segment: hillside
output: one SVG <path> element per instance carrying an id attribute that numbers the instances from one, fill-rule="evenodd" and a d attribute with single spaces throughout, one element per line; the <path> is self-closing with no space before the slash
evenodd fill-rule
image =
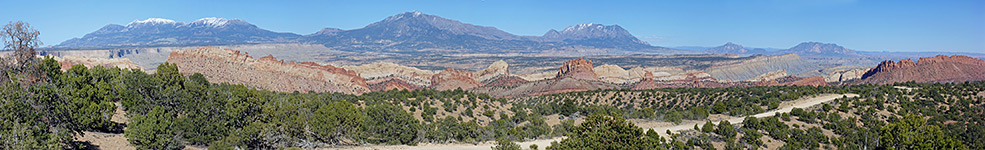
<path id="1" fill-rule="evenodd" d="M 721 80 L 740 81 L 752 79 L 763 74 L 779 71 L 784 71 L 788 74 L 797 74 L 811 70 L 820 69 L 820 67 L 810 63 L 803 59 L 797 54 L 784 54 L 786 55 L 774 56 L 758 56 L 752 59 L 742 61 L 732 64 L 713 66 L 703 70 L 710 74 L 715 78 Z"/>
<path id="2" fill-rule="evenodd" d="M 352 94 L 358 94 L 370 92 L 365 80 L 353 71 L 328 65 L 322 65 L 311 62 L 296 63 L 292 61 L 287 62 L 268 56 L 256 59 L 245 53 L 241 55 L 239 51 L 210 47 L 173 51 L 166 62 L 175 64 L 186 76 L 198 72 L 211 81 L 219 83 L 244 84 L 273 91 L 288 92 L 298 91 L 303 92 L 311 91 L 318 92 L 338 92 Z"/>

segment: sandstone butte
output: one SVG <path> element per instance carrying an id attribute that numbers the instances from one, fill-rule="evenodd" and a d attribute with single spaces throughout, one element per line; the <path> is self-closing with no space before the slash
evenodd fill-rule
<path id="1" fill-rule="evenodd" d="M 480 85 L 475 79 L 472 72 L 465 70 L 456 70 L 449 68 L 436 74 L 432 76 L 431 87 L 436 90 L 451 90 L 459 88 L 464 89 L 469 89 L 477 87 Z"/>
<path id="2" fill-rule="evenodd" d="M 259 59 L 255 59 L 247 54 L 242 54 L 238 51 L 213 47 L 202 47 L 175 51 L 171 52 L 167 62 L 177 65 L 182 74 L 189 75 L 195 73 L 201 73 L 210 81 L 218 83 L 245 84 L 250 86 L 273 91 L 288 92 L 298 91 L 305 92 L 309 91 L 320 92 L 337 92 L 351 94 L 362 94 L 370 91 L 364 79 L 354 72 L 329 65 L 321 65 L 311 62 L 303 62 L 299 63 L 279 61 L 270 55 Z"/>
<path id="3" fill-rule="evenodd" d="M 895 82 L 906 82 L 910 81 L 921 82 L 957 82 L 985 80 L 985 62 L 981 59 L 960 55 L 947 56 L 941 55 L 933 57 L 920 57 L 916 63 L 909 59 L 905 59 L 898 62 L 888 61 L 884 61 L 864 74 L 860 83 L 883 84 L 891 84 Z"/>
<path id="4" fill-rule="evenodd" d="M 566 62 L 560 67 L 559 71 L 554 79 L 559 79 L 568 78 L 584 80 L 595 81 L 599 81 L 600 79 L 598 75 L 594 72 L 593 65 L 592 61 L 583 59 L 582 57 L 577 59 L 573 59 Z"/>

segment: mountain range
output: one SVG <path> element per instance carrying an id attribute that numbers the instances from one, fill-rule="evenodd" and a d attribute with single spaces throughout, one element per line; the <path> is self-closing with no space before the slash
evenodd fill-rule
<path id="1" fill-rule="evenodd" d="M 238 19 L 206 18 L 200 19 L 189 23 L 179 22 L 171 20 L 158 18 L 151 18 L 144 20 L 136 20 L 124 26 L 113 24 L 107 25 L 96 31 L 85 35 L 81 38 L 74 38 L 63 42 L 55 46 L 57 48 L 100 48 L 125 47 L 170 46 L 207 45 L 244 44 L 267 43 L 282 43 L 295 41 L 300 35 L 289 33 L 279 33 L 262 29 L 245 21 Z"/>
<path id="2" fill-rule="evenodd" d="M 552 29 L 542 36 L 519 36 L 491 27 L 474 25 L 414 11 L 397 14 L 358 29 L 345 30 L 334 28 L 326 28 L 313 34 L 305 35 L 269 31 L 239 19 L 205 18 L 189 23 L 157 18 L 152 18 L 145 20 L 136 20 L 124 26 L 111 24 L 80 38 L 74 38 L 63 42 L 53 47 L 62 49 L 81 48 L 144 47 L 153 46 L 225 45 L 232 44 L 286 43 L 321 44 L 334 49 L 352 51 L 412 52 L 464 53 L 532 53 L 547 50 L 555 51 L 589 49 L 603 49 L 613 51 L 652 52 L 670 49 L 650 45 L 634 36 L 618 25 L 582 24 L 568 27 L 560 31 Z"/>
<path id="3" fill-rule="evenodd" d="M 750 49 L 734 43 L 729 42 L 721 46 L 710 48 L 705 50 L 706 53 L 725 54 L 755 54 L 772 55 L 793 54 L 797 54 L 803 56 L 814 56 L 837 57 L 846 57 L 863 56 L 858 52 L 832 43 L 810 42 L 804 42 L 788 49 L 772 51 L 760 48 L 756 48 Z"/>

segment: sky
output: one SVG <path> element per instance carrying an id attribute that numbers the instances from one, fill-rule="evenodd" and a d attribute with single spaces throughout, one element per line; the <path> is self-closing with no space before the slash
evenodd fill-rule
<path id="1" fill-rule="evenodd" d="M 304 35 L 314 33 L 324 28 L 356 29 L 402 12 L 417 11 L 476 25 L 489 26 L 518 35 L 540 36 L 552 29 L 559 30 L 572 25 L 590 23 L 621 26 L 640 39 L 656 46 L 672 47 L 681 46 L 717 46 L 732 42 L 749 47 L 772 48 L 790 48 L 799 43 L 811 41 L 833 43 L 852 49 L 864 51 L 925 52 L 945 51 L 950 52 L 985 52 L 985 1 L 979 0 L 709 0 L 580 1 L 505 0 L 385 1 L 364 0 L 356 1 L 290 1 L 218 0 L 208 1 L 186 0 L 153 1 L 131 0 L 81 1 L 75 0 L 0 0 L 0 20 L 5 24 L 11 21 L 25 21 L 41 32 L 40 39 L 46 45 L 54 45 L 69 39 L 82 36 L 109 24 L 124 25 L 135 20 L 151 18 L 164 18 L 184 22 L 210 17 L 242 19 L 265 29 L 280 32 L 290 32 Z"/>

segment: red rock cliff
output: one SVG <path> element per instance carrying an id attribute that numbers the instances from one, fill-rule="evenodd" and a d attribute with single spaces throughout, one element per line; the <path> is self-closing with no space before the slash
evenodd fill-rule
<path id="1" fill-rule="evenodd" d="M 577 59 L 569 60 L 562 65 L 557 75 L 556 74 L 556 79 L 569 78 L 585 80 L 591 80 L 598 81 L 599 79 L 598 75 L 594 72 L 593 65 L 592 61 L 589 61 L 582 58 Z"/>
<path id="2" fill-rule="evenodd" d="M 979 59 L 961 55 L 947 56 L 940 55 L 933 57 L 922 57 L 915 63 L 909 59 L 905 59 L 898 62 L 889 61 L 885 61 L 863 74 L 862 79 L 860 83 L 889 84 L 896 82 L 905 82 L 909 81 L 924 82 L 956 82 L 985 80 L 985 61 Z"/>

